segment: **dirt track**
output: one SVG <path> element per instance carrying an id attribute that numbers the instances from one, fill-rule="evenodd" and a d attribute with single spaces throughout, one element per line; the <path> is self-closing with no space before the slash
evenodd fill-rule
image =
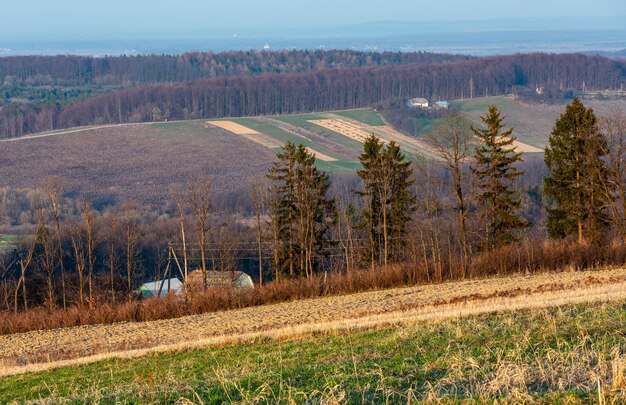
<path id="1" fill-rule="evenodd" d="M 244 341 L 259 338 L 288 338 L 316 331 L 373 327 L 392 323 L 442 318 L 504 310 L 544 307 L 574 303 L 626 299 L 626 268 L 613 270 L 520 276 L 412 287 L 298 301 L 151 322 L 88 326 L 0 336 L 0 376 L 68 364 L 77 364 L 109 357 L 130 357 L 144 354 L 150 351 L 172 350 Z"/>

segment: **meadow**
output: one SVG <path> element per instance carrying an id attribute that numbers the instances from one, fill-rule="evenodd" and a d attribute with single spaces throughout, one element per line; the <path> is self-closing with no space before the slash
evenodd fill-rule
<path id="1" fill-rule="evenodd" d="M 622 403 L 626 398 L 626 346 L 623 332 L 626 328 L 625 300 L 615 302 L 568 306 L 513 313 L 496 313 L 439 321 L 399 323 L 374 330 L 318 332 L 292 339 L 274 341 L 261 338 L 250 343 L 176 352 L 155 353 L 134 359 L 111 359 L 95 363 L 7 377 L 0 380 L 0 402 L 63 403 L 330 403 L 411 403 L 422 401 L 429 403 Z"/>

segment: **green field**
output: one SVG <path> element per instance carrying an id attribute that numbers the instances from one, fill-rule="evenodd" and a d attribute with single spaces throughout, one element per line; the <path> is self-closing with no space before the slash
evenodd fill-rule
<path id="1" fill-rule="evenodd" d="M 505 126 L 515 128 L 513 133 L 520 141 L 536 147 L 543 148 L 547 146 L 549 135 L 556 120 L 563 111 L 565 106 L 548 105 L 542 104 L 528 104 L 517 101 L 510 97 L 501 97 L 478 98 L 470 100 L 454 101 L 452 105 L 468 117 L 478 126 L 481 122 L 479 117 L 485 115 L 490 105 L 495 105 L 503 113 L 505 120 Z"/>
<path id="2" fill-rule="evenodd" d="M 12 246 L 13 246 L 18 242 L 18 238 L 16 235 L 12 235 L 0 234 L 0 254 L 4 253 L 4 252 Z"/>
<path id="3" fill-rule="evenodd" d="M 0 403 L 35 401 L 46 403 L 189 403 L 277 403 L 410 403 L 416 401 L 455 403 L 534 403 L 597 403 L 599 399 L 609 403 L 624 403 L 626 397 L 626 301 L 608 304 L 582 305 L 514 313 L 494 314 L 448 321 L 402 325 L 374 331 L 347 333 L 319 334 L 292 341 L 277 342 L 269 341 L 176 353 L 164 353 L 128 360 L 110 360 L 92 364 L 4 378 L 0 380 Z"/>
<path id="4" fill-rule="evenodd" d="M 380 114 L 374 110 L 370 109 L 356 109 L 358 110 L 353 110 L 337 111 L 333 114 L 348 118 L 353 120 L 358 121 L 371 126 L 384 126 L 385 124 Z"/>

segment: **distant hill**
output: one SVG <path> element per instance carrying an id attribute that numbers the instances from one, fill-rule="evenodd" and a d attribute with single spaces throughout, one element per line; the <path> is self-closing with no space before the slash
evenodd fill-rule
<path id="1" fill-rule="evenodd" d="M 151 85 L 122 90 L 83 99 L 67 105 L 48 105 L 10 104 L 0 109 L 0 136 L 11 137 L 42 131 L 80 126 L 172 120 L 292 114 L 368 107 L 386 99 L 420 97 L 440 99 L 468 98 L 472 93 L 476 96 L 505 95 L 517 86 L 555 86 L 570 89 L 619 89 L 626 80 L 626 63 L 606 58 L 569 54 L 520 54 L 446 63 L 358 67 L 242 77 L 220 77 L 180 83 Z"/>

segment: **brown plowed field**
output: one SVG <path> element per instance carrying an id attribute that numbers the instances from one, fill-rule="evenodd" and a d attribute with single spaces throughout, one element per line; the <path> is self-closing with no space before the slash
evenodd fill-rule
<path id="1" fill-rule="evenodd" d="M 291 338 L 316 331 L 368 328 L 397 323 L 437 319 L 488 312 L 543 307 L 576 303 L 620 299 L 626 299 L 626 268 L 597 271 L 558 273 L 467 281 L 386 290 L 305 300 L 150 322 L 87 326 L 0 336 L 0 375 L 42 369 L 47 367 L 88 362 L 109 357 L 125 357 L 141 355 L 151 351 L 174 350 L 245 341 L 260 338 Z"/>
<path id="2" fill-rule="evenodd" d="M 0 142 L 0 171 L 11 174 L 0 176 L 0 187 L 27 188 L 39 188 L 46 176 L 59 175 L 65 181 L 70 194 L 82 194 L 93 200 L 96 205 L 130 200 L 139 204 L 160 207 L 169 200 L 171 185 L 185 182 L 188 176 L 203 173 L 212 176 L 216 193 L 236 190 L 246 187 L 249 176 L 266 171 L 274 158 L 274 152 L 242 136 L 236 137 L 222 129 L 206 125 L 202 120 L 153 124 L 120 125 L 71 130 Z"/>

